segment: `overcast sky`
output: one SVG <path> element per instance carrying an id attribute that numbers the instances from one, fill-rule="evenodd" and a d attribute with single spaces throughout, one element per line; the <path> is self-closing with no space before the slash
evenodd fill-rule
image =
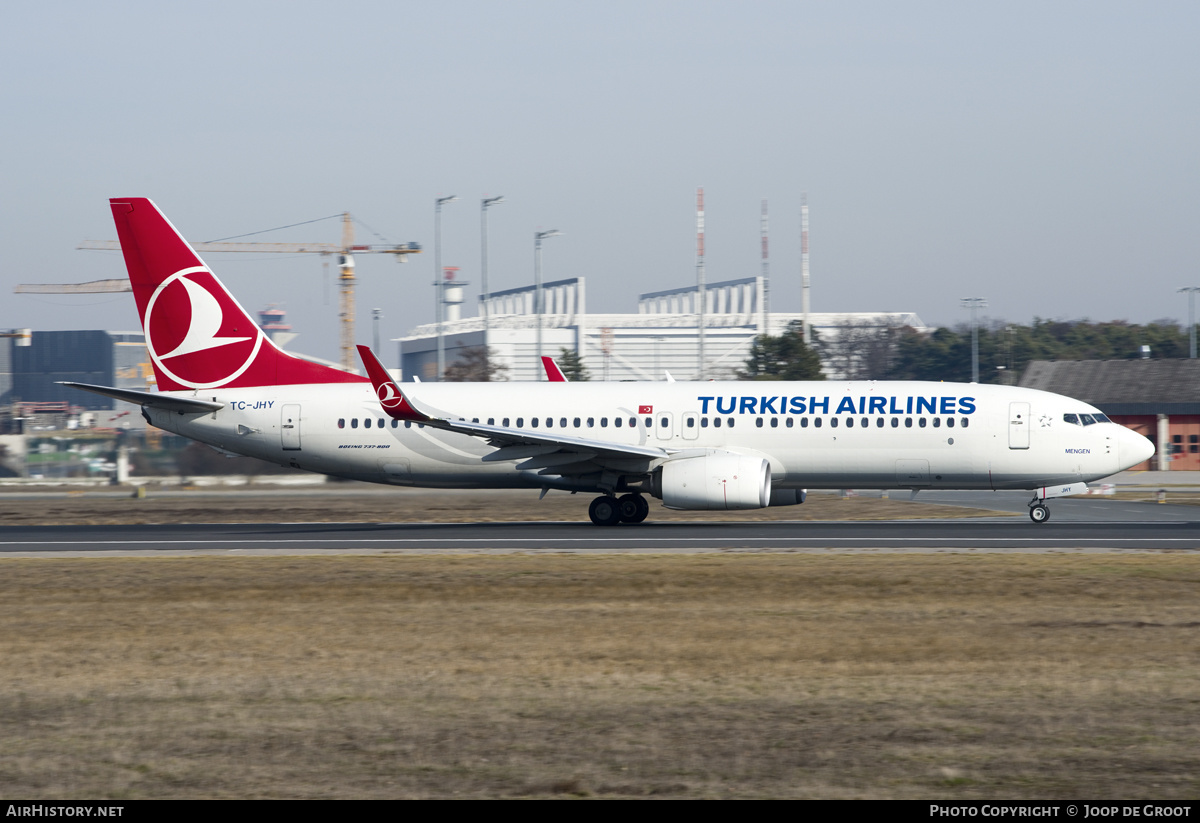
<path id="1" fill-rule="evenodd" d="M 73 282 L 125 276 L 119 253 L 76 251 L 83 239 L 116 239 L 106 198 L 147 195 L 192 241 L 224 238 L 349 211 L 389 241 L 418 241 L 429 251 L 403 266 L 386 257 L 359 257 L 359 342 L 371 342 L 370 308 L 384 309 L 383 334 L 392 338 L 433 317 L 433 202 L 440 194 L 460 196 L 443 213 L 443 260 L 479 288 L 481 196 L 506 196 L 490 213 L 492 290 L 532 283 L 534 231 L 553 228 L 565 233 L 544 245 L 546 280 L 585 275 L 591 311 L 636 311 L 636 294 L 694 283 L 695 188 L 706 188 L 709 282 L 758 274 L 760 200 L 770 202 L 772 309 L 798 312 L 800 194 L 809 194 L 813 311 L 915 311 L 931 326 L 963 322 L 962 296 L 986 297 L 989 316 L 1020 322 L 1043 318 L 1146 321 L 1187 315 L 1178 287 L 1200 284 L 1200 3 L 553 2 L 47 2 L 0 6 L 6 46 L 0 52 L 0 183 L 0 327 L 133 329 L 139 326 L 131 295 L 13 296 L 21 282 Z M 336 265 L 316 256 L 213 256 L 206 260 L 248 309 L 280 302 L 300 336 L 293 349 L 337 358 Z M 332 220 L 249 239 L 337 242 L 341 226 Z"/>

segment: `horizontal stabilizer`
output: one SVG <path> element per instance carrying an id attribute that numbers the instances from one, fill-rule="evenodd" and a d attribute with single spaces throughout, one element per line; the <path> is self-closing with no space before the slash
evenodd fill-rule
<path id="1" fill-rule="evenodd" d="M 215 411 L 225 406 L 224 403 L 160 393 L 147 392 L 63 381 L 57 381 L 62 385 L 109 397 L 138 405 L 185 413 L 205 413 Z"/>

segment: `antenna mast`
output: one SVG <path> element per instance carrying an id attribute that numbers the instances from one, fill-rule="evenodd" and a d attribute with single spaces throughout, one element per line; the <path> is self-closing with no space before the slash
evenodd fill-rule
<path id="1" fill-rule="evenodd" d="M 704 207 L 703 188 L 699 187 L 697 191 L 697 284 L 698 288 L 697 301 L 698 323 L 698 350 L 699 364 L 698 373 L 700 381 L 705 379 L 705 305 L 706 301 L 705 282 L 705 272 L 704 215 Z"/>

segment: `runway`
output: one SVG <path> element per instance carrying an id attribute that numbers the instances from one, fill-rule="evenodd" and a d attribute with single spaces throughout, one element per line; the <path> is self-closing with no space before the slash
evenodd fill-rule
<path id="1" fill-rule="evenodd" d="M 795 552 L 1200 551 L 1200 523 L 1188 521 L 1111 521 L 1091 524 L 1068 522 L 1035 525 L 1023 518 L 926 521 L 658 523 L 606 528 L 563 522 L 460 524 L 251 524 L 13 527 L 0 532 L 0 557 L 201 554 L 476 553 L 552 552 L 585 553 L 696 553 L 784 551 Z"/>

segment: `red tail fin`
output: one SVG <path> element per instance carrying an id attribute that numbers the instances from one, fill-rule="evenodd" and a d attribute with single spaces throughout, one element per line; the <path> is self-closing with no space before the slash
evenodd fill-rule
<path id="1" fill-rule="evenodd" d="M 152 201 L 144 198 L 117 198 L 109 200 L 160 391 L 321 383 L 365 382 L 365 378 L 297 358 L 278 349 L 220 282 Z"/>

